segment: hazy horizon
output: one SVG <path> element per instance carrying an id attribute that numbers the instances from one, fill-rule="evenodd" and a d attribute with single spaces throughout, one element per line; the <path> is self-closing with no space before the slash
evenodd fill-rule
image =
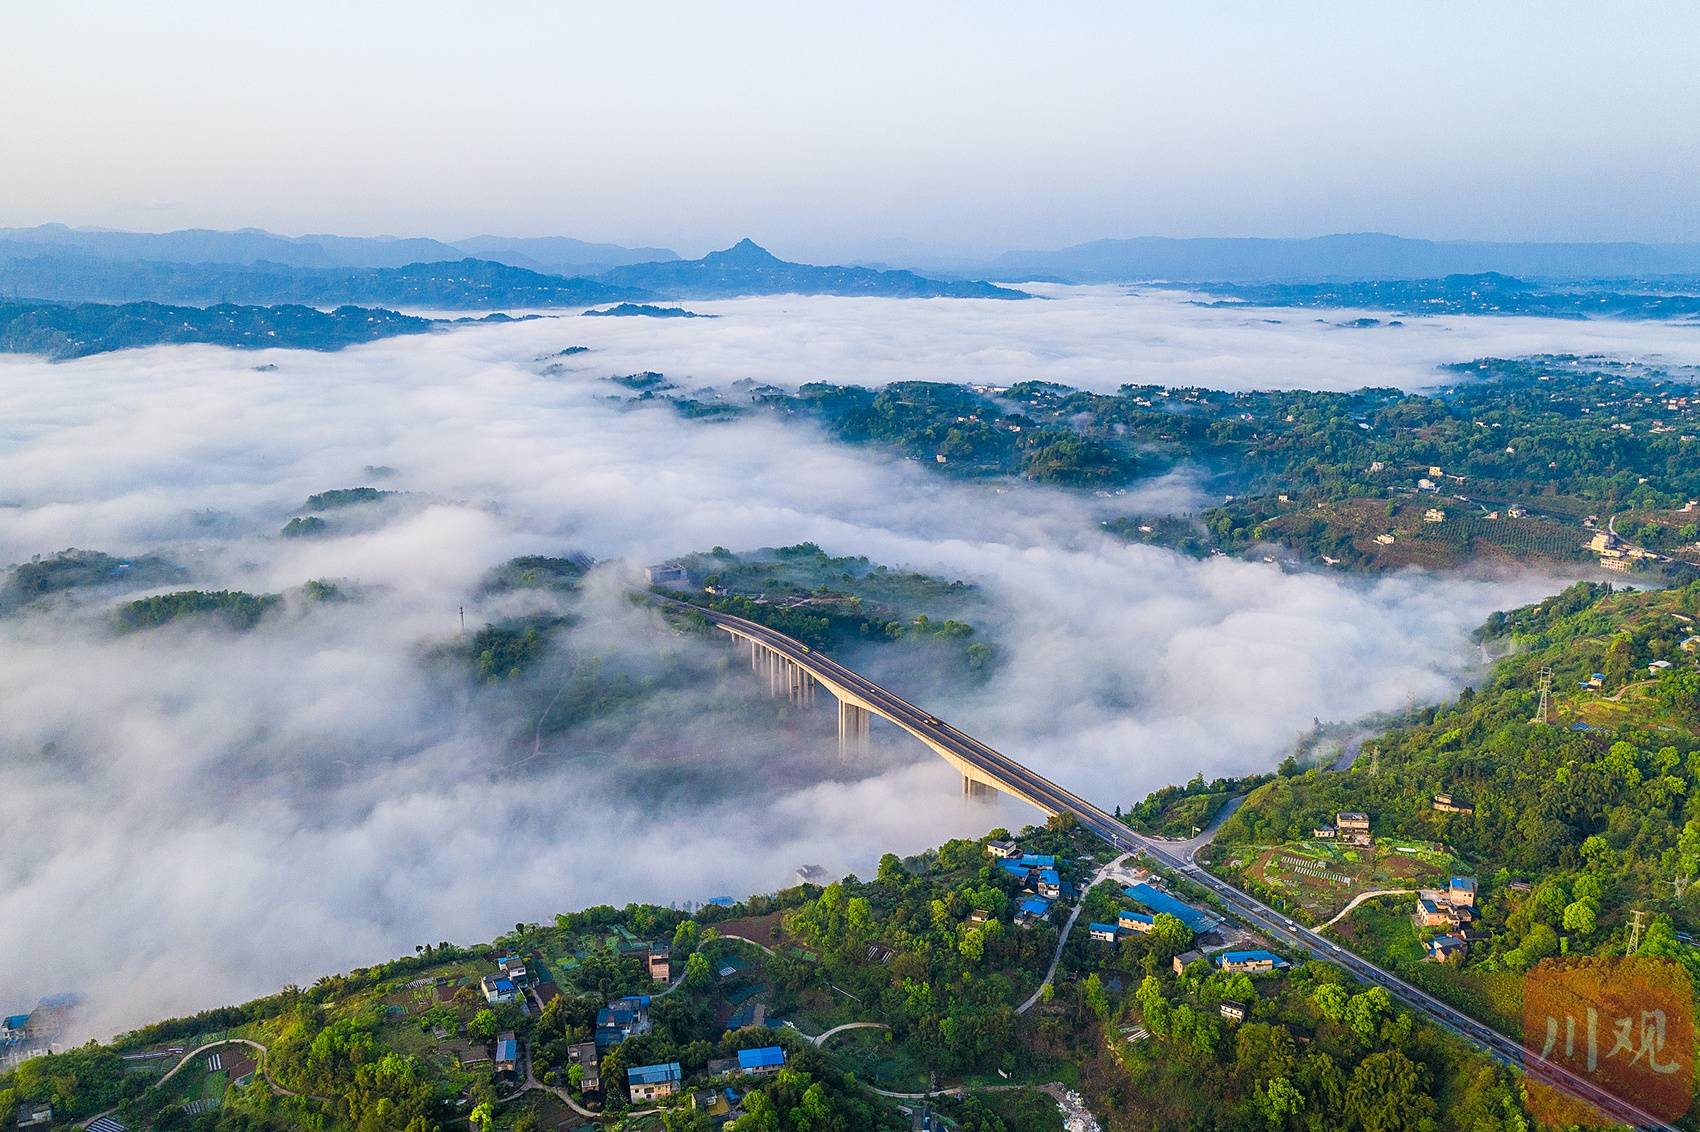
<path id="1" fill-rule="evenodd" d="M 93 2 L 11 10 L 1 21 L 10 49 L 0 92 L 10 109 L 0 135 L 11 162 L 0 226 L 53 222 L 144 230 L 258 227 L 284 233 L 568 235 L 590 241 L 665 245 L 692 255 L 751 234 L 794 255 L 907 240 L 977 252 L 1133 236 L 1296 236 L 1376 230 L 1429 239 L 1684 242 L 1700 239 L 1700 151 L 1693 134 L 1700 90 L 1679 82 L 1700 29 L 1700 9 L 1649 2 L 1603 12 L 1578 4 L 1438 5 L 1411 19 L 1326 3 L 1276 11 L 1244 3 L 1176 12 L 1153 6 L 1084 5 L 1060 13 L 1012 7 L 874 5 L 846 15 L 759 4 L 730 8 L 506 6 L 498 18 L 466 19 L 447 6 L 307 8 L 301 18 L 257 28 L 245 12 L 192 2 L 163 11 Z"/>

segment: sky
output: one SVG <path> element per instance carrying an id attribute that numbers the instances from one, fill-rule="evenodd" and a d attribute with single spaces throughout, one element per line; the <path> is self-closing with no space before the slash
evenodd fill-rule
<path id="1" fill-rule="evenodd" d="M 1700 241 L 1700 86 L 1691 81 L 1700 9 L 1687 1 L 1601 4 L 1547 0 L 1409 5 L 1343 3 L 801 4 L 299 3 L 288 11 L 190 0 L 165 6 L 72 0 L 0 7 L 0 226 L 58 222 L 148 230 L 258 226 L 289 234 L 550 235 L 672 246 L 689 255 L 750 235 L 788 254 L 844 253 L 894 240 L 979 251 L 1138 235 L 1297 236 L 1371 229 L 1439 239 Z"/>
<path id="2" fill-rule="evenodd" d="M 722 304 L 722 319 L 690 321 L 698 343 L 661 340 L 650 357 L 611 320 L 548 319 L 397 338 L 332 354 L 161 346 L 60 363 L 0 357 L 0 564 L 75 547 L 179 562 L 195 586 L 285 594 L 285 604 L 245 635 L 193 623 L 118 635 L 109 617 L 121 594 L 87 590 L 0 619 L 0 828 L 27 830 L 0 859 L 0 1010 L 25 1009 L 41 994 L 76 989 L 88 999 L 80 1031 L 99 1036 L 153 1018 L 229 1003 L 445 939 L 468 943 L 587 904 L 772 892 L 805 863 L 866 874 L 883 851 L 907 852 L 1039 817 L 1019 802 L 966 802 L 948 766 L 883 725 L 868 762 L 840 763 L 829 700 L 812 715 L 779 710 L 726 647 L 679 636 L 623 596 L 643 565 L 717 544 L 739 549 L 803 542 L 976 584 L 985 597 L 977 628 L 1001 658 L 985 684 L 954 681 L 900 646 L 870 646 L 852 660 L 890 688 L 1104 806 L 1127 805 L 1171 781 L 1269 769 L 1309 725 L 1442 700 L 1480 674 L 1469 632 L 1489 613 L 1554 593 L 1567 579 L 1529 572 L 1359 577 L 1226 559 L 1200 561 L 1102 534 L 1101 518 L 1197 508 L 1202 495 L 1182 472 L 1107 498 L 1038 487 L 967 482 L 770 417 L 692 423 L 661 406 L 622 408 L 607 377 L 693 353 L 748 378 L 787 382 L 825 357 L 851 358 L 900 307 L 907 337 L 945 343 L 909 376 L 952 376 L 937 360 L 954 353 L 968 369 L 1064 335 L 1027 322 L 975 328 L 974 304 L 779 299 Z M 480 596 L 485 573 L 514 555 L 579 551 L 602 562 L 536 678 L 481 691 L 448 659 L 464 604 L 470 626 L 542 608 L 535 599 Z M 1233 384 L 1335 332 L 1307 321 L 1272 328 L 1288 341 L 1198 333 L 1189 307 L 1143 308 L 1135 340 L 1110 332 L 1129 315 L 1099 300 L 1015 305 L 1049 311 L 1075 344 L 1058 365 L 1101 374 L 1163 339 L 1179 364 Z M 540 739 L 537 713 L 578 661 L 592 658 L 656 690 L 599 723 Z M 284 540 L 277 533 L 311 493 L 371 481 L 406 495 L 331 516 L 326 537 Z M 1377 362 L 1371 335 L 1318 369 L 1324 386 L 1384 365 L 1415 380 L 1415 361 Z M 311 578 L 333 579 L 352 601 L 311 604 L 299 590 Z M 1506 320 L 1484 320 L 1471 349 L 1517 341 Z M 552 369 L 556 352 L 586 336 L 593 350 Z M 1594 328 L 1551 323 L 1554 349 Z"/>

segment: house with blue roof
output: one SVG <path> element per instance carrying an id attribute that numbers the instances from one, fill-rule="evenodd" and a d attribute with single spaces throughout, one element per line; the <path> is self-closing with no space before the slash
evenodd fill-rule
<path id="1" fill-rule="evenodd" d="M 1214 958 L 1216 962 L 1225 973 L 1265 974 L 1290 965 L 1285 960 L 1265 949 L 1224 951 Z"/>
<path id="2" fill-rule="evenodd" d="M 678 1089 L 682 1081 L 681 1065 L 677 1061 L 632 1067 L 627 1070 L 629 1096 L 633 1103 L 647 1102 L 662 1097 L 673 1095 Z"/>
<path id="3" fill-rule="evenodd" d="M 751 1049 L 740 1050 L 737 1056 L 739 1071 L 747 1075 L 766 1075 L 776 1073 L 784 1067 L 786 1059 L 784 1049 L 778 1045 Z"/>
<path id="4" fill-rule="evenodd" d="M 1142 913 L 1137 911 L 1124 909 L 1118 912 L 1117 926 L 1121 931 L 1145 933 L 1151 931 L 1154 926 L 1154 916 L 1148 913 Z"/>
<path id="5" fill-rule="evenodd" d="M 518 1043 L 515 1035 L 511 1030 L 500 1034 L 497 1038 L 494 1061 L 495 1072 L 499 1075 L 516 1076 L 518 1071 Z"/>
<path id="6" fill-rule="evenodd" d="M 1089 925 L 1089 935 L 1092 940 L 1115 943 L 1118 935 L 1118 929 L 1116 925 L 1111 925 L 1093 921 Z"/>
<path id="7" fill-rule="evenodd" d="M 596 1021 L 595 1044 L 599 1049 L 618 1044 L 634 1036 L 648 1033 L 652 1027 L 648 1014 L 649 996 L 628 996 L 610 1001 L 606 1007 L 598 1011 Z"/>
<path id="8" fill-rule="evenodd" d="M 1169 914 L 1179 919 L 1196 934 L 1204 934 L 1223 924 L 1223 918 L 1196 908 L 1145 882 L 1123 889 L 1125 895 L 1148 909 L 1155 914 Z"/>
<path id="9" fill-rule="evenodd" d="M 1050 914 L 1051 902 L 1039 896 L 1029 896 L 1018 902 L 1014 922 L 1019 926 L 1030 926 L 1045 919 Z"/>
<path id="10" fill-rule="evenodd" d="M 1061 895 L 1061 884 L 1059 872 L 1053 867 L 1043 867 L 1038 869 L 1035 884 L 1037 894 L 1052 900 L 1058 899 Z"/>
<path id="11" fill-rule="evenodd" d="M 484 976 L 481 980 L 481 989 L 488 1004 L 513 1002 L 517 991 L 514 983 L 504 975 Z"/>

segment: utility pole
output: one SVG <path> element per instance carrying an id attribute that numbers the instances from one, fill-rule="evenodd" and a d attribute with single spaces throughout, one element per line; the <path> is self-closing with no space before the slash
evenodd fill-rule
<path id="1" fill-rule="evenodd" d="M 1539 671 L 1539 704 L 1536 716 L 1530 722 L 1542 724 L 1551 724 L 1550 710 L 1551 692 L 1553 676 L 1553 669 L 1549 666 L 1543 666 Z"/>
<path id="2" fill-rule="evenodd" d="M 462 634 L 464 634 L 465 626 L 465 615 L 464 606 L 463 604 L 458 607 L 459 612 L 460 630 Z"/>
<path id="3" fill-rule="evenodd" d="M 1633 921 L 1632 926 L 1632 938 L 1628 953 L 1633 954 L 1638 951 L 1644 914 L 1642 910 L 1637 909 L 1632 912 Z"/>

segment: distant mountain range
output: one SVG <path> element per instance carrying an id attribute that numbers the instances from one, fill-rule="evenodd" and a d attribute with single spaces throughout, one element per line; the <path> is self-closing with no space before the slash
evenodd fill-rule
<path id="1" fill-rule="evenodd" d="M 984 262 L 959 263 L 954 272 L 1012 281 L 1047 279 L 1080 283 L 1162 281 L 1191 282 L 1323 282 L 1420 279 L 1491 272 L 1536 279 L 1621 278 L 1700 274 L 1700 244 L 1440 242 L 1371 233 L 1334 235 L 1303 239 L 1226 238 L 1177 239 L 1154 237 L 1102 240 L 1051 251 L 1010 251 Z"/>
<path id="2" fill-rule="evenodd" d="M 162 233 L 137 233 L 46 224 L 31 228 L 0 229 L 0 262 L 68 251 L 114 261 L 227 264 L 265 264 L 328 268 L 379 268 L 476 258 L 562 275 L 590 275 L 618 265 L 678 259 L 678 254 L 667 248 L 628 248 L 617 245 L 591 243 L 564 237 L 520 238 L 479 236 L 451 243 L 428 238 L 352 237 L 325 234 L 288 237 L 257 229 L 230 231 L 191 229 Z"/>
<path id="3" fill-rule="evenodd" d="M 571 307 L 653 297 L 645 290 L 604 283 L 584 277 L 564 277 L 478 259 L 406 264 L 395 268 L 330 268 L 294 266 L 276 263 L 234 264 L 169 262 L 123 262 L 73 252 L 0 262 L 0 291 L 21 297 L 59 301 L 122 303 L 144 301 L 196 305 L 223 303 L 337 305 L 358 304 L 456 310 Z"/>
<path id="4" fill-rule="evenodd" d="M 218 303 L 336 305 L 357 304 L 446 309 L 586 306 L 652 298 L 708 298 L 787 293 L 898 297 L 1026 298 L 1025 293 L 979 281 L 928 279 L 909 271 L 793 263 L 778 259 L 749 240 L 695 260 L 681 260 L 667 249 L 629 249 L 559 238 L 529 240 L 482 236 L 464 243 L 482 254 L 472 259 L 459 247 L 433 241 L 330 237 L 286 238 L 255 230 L 235 232 L 189 231 L 161 234 L 85 231 L 51 225 L 40 228 L 0 230 L 0 293 L 40 300 L 119 303 L 143 301 L 201 305 Z M 600 257 L 594 276 L 540 270 L 499 260 L 555 260 Z M 406 253 L 426 257 L 396 265 L 374 264 Z M 665 258 L 634 261 L 651 253 Z"/>
<path id="5" fill-rule="evenodd" d="M 613 302 L 795 293 L 903 298 L 1025 298 L 1025 292 L 983 280 L 1080 283 L 1337 284 L 1443 279 L 1448 276 L 1500 273 L 1528 280 L 1636 280 L 1620 292 L 1655 291 L 1677 279 L 1700 279 L 1700 244 L 1436 242 L 1371 233 L 1298 239 L 1149 237 L 1098 241 L 1055 250 L 1012 251 L 977 259 L 896 240 L 881 247 L 899 262 L 815 265 L 783 260 L 749 239 L 697 259 L 682 259 L 671 249 L 594 243 L 563 237 L 478 236 L 451 243 L 427 238 L 282 236 L 256 229 L 132 233 L 48 225 L 0 230 L 0 295 L 66 301 L 341 305 L 362 304 L 448 309 L 590 306 Z"/>
<path id="6" fill-rule="evenodd" d="M 783 261 L 747 238 L 725 250 L 710 253 L 700 259 L 638 264 L 614 268 L 599 275 L 600 280 L 687 298 L 707 298 L 786 293 L 913 298 L 937 297 L 1009 299 L 1030 298 L 1025 292 L 980 281 L 944 281 L 926 278 L 906 270 L 884 270 L 854 266 L 816 266 Z"/>

